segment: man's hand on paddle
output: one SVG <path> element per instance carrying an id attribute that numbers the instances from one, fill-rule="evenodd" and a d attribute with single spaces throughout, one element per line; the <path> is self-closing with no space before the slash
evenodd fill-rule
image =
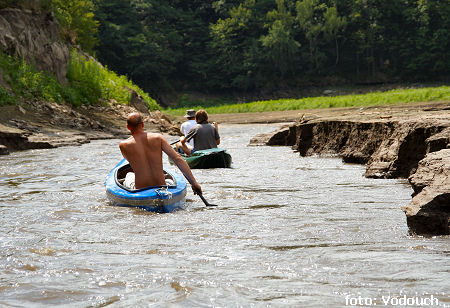
<path id="1" fill-rule="evenodd" d="M 193 191 L 195 195 L 202 195 L 202 191 L 201 186 L 197 183 L 195 183 L 191 185 Z"/>

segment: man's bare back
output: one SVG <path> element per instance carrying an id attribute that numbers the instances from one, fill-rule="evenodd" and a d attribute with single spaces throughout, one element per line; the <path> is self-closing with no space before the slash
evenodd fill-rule
<path id="1" fill-rule="evenodd" d="M 137 189 L 152 186 L 165 185 L 165 181 L 163 172 L 162 155 L 161 136 L 160 134 L 156 134 L 141 132 L 120 143 L 119 146 L 123 155 L 129 162 L 135 173 L 135 185 Z"/>
<path id="2" fill-rule="evenodd" d="M 165 185 L 165 182 L 162 159 L 162 152 L 164 152 L 172 159 L 191 185 L 195 194 L 202 194 L 201 186 L 198 184 L 186 162 L 181 157 L 169 144 L 165 138 L 160 133 L 147 133 L 143 130 L 144 126 L 141 116 L 136 112 L 128 115 L 127 120 L 127 127 L 133 136 L 119 143 L 119 146 L 123 156 L 130 164 L 135 174 L 135 187 L 138 189 L 153 186 Z"/>

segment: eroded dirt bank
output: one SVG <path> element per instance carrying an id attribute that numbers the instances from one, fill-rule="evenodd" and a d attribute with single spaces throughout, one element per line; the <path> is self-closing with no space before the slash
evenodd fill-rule
<path id="1" fill-rule="evenodd" d="M 17 105 L 0 107 L 0 155 L 16 151 L 31 149 L 48 148 L 71 145 L 79 145 L 97 139 L 126 138 L 130 135 L 126 128 L 126 116 L 131 112 L 140 111 L 143 116 L 146 131 L 159 132 L 172 135 L 180 135 L 179 126 L 172 123 L 170 119 L 160 112 L 149 112 L 135 103 L 130 106 L 121 105 L 101 106 L 85 106 L 74 108 L 70 106 L 53 103 L 36 101 L 21 106 Z"/>
<path id="2" fill-rule="evenodd" d="M 296 123 L 288 125 L 273 133 L 254 137 L 250 143 L 254 145 L 262 144 L 291 146 L 303 156 L 315 154 L 339 154 L 345 162 L 366 164 L 366 176 L 374 178 L 408 178 L 414 191 L 411 203 L 402 207 L 406 215 L 408 227 L 411 233 L 425 235 L 435 235 L 450 234 L 450 102 L 442 102 L 430 104 L 417 104 L 409 107 L 399 106 L 333 111 L 333 113 L 324 111 L 311 111 L 303 113 Z"/>

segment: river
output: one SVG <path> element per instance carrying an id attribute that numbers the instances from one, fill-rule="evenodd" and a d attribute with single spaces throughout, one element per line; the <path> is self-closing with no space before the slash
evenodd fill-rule
<path id="1" fill-rule="evenodd" d="M 233 156 L 233 166 L 229 169 L 193 170 L 194 174 L 202 186 L 205 199 L 220 206 L 208 208 L 189 189 L 186 210 L 168 214 L 156 214 L 136 209 L 111 206 L 107 200 L 104 188 L 105 176 L 121 159 L 116 140 L 99 140 L 81 146 L 19 152 L 0 157 L 0 306 L 11 307 L 263 307 L 344 307 L 352 305 L 394 306 L 421 301 L 442 307 L 450 305 L 449 289 L 450 273 L 450 242 L 448 236 L 430 238 L 409 236 L 405 216 L 400 207 L 410 202 L 412 190 L 406 180 L 364 179 L 364 166 L 344 163 L 337 157 L 301 157 L 288 147 L 248 147 L 249 140 L 257 133 L 273 131 L 277 125 L 221 125 L 222 145 Z"/>

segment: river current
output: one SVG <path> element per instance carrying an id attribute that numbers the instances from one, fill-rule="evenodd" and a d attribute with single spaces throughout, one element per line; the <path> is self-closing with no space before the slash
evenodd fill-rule
<path id="1" fill-rule="evenodd" d="M 399 207 L 410 202 L 412 190 L 406 180 L 366 179 L 363 165 L 345 164 L 337 157 L 301 157 L 288 147 L 248 147 L 249 140 L 257 133 L 273 131 L 277 125 L 220 125 L 221 144 L 233 157 L 232 169 L 193 170 L 207 200 L 220 206 L 208 209 L 189 189 L 186 210 L 168 214 L 157 214 L 131 208 L 116 207 L 109 204 L 104 189 L 105 176 L 121 159 L 117 140 L 102 140 L 83 145 L 44 150 L 31 150 L 0 157 L 0 307 L 294 307 L 399 306 L 403 304 L 417 308 L 420 303 L 443 307 L 450 307 L 450 238 L 446 236 L 427 238 L 408 235 L 405 215 Z"/>

